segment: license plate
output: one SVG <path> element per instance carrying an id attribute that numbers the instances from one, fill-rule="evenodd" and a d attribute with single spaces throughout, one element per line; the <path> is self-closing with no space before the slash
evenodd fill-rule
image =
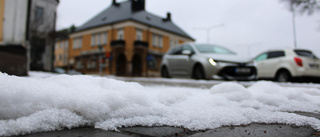
<path id="1" fill-rule="evenodd" d="M 319 64 L 309 64 L 310 68 L 317 69 L 319 69 Z"/>
<path id="2" fill-rule="evenodd" d="M 236 68 L 235 71 L 237 73 L 250 73 L 251 71 L 251 69 L 249 68 Z"/>

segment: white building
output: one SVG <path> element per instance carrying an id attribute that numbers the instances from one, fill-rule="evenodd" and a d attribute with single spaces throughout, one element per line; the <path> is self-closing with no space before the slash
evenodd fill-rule
<path id="1" fill-rule="evenodd" d="M 34 70 L 38 70 L 51 71 L 53 66 L 53 57 L 54 37 L 56 17 L 56 10 L 59 0 L 0 0 L 0 71 L 5 72 L 9 74 L 22 75 L 27 75 L 29 68 Z"/>

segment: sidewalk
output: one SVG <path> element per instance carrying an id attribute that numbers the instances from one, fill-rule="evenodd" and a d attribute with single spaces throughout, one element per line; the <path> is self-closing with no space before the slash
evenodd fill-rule
<path id="1" fill-rule="evenodd" d="M 161 126 L 149 127 L 139 127 L 141 126 L 119 128 L 118 131 L 107 131 L 99 129 L 95 129 L 91 127 L 80 128 L 67 130 L 30 134 L 32 135 L 16 136 L 19 137 L 320 137 L 320 131 L 317 131 L 310 127 L 300 127 L 293 125 L 271 124 L 261 124 L 255 123 L 250 125 L 240 126 L 231 126 L 202 131 L 192 131 L 188 129 L 176 127 Z M 301 115 L 315 118 L 320 119 L 320 114 L 306 113 L 295 113 Z"/>

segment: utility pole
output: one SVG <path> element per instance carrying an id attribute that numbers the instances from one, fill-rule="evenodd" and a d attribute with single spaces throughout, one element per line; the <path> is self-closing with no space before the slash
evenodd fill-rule
<path id="1" fill-rule="evenodd" d="M 298 48 L 297 47 L 296 33 L 296 29 L 295 16 L 295 10 L 293 6 L 294 5 L 291 5 L 292 19 L 293 29 L 293 33 L 294 45 L 294 49 Z"/>
<path id="2" fill-rule="evenodd" d="M 207 42 L 209 45 L 210 41 L 210 31 L 215 28 L 222 27 L 225 25 L 223 24 L 217 24 L 219 25 L 210 26 L 212 27 L 202 28 L 195 28 L 193 29 L 200 30 L 206 30 L 207 36 Z"/>

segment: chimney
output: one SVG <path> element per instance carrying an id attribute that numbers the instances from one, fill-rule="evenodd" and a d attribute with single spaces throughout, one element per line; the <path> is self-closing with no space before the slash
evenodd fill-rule
<path id="1" fill-rule="evenodd" d="M 171 13 L 169 12 L 167 12 L 167 17 L 162 20 L 164 21 L 171 21 Z"/>
<path id="2" fill-rule="evenodd" d="M 121 5 L 115 1 L 117 0 L 113 0 L 112 3 L 112 5 L 117 6 Z"/>
<path id="3" fill-rule="evenodd" d="M 132 6 L 131 4 L 132 8 L 131 6 L 132 9 L 132 12 L 137 12 L 138 11 L 145 10 L 145 0 L 131 0 Z"/>

